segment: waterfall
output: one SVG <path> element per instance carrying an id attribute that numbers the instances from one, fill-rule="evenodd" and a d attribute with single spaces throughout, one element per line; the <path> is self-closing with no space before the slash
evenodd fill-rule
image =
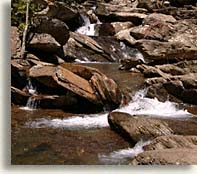
<path id="1" fill-rule="evenodd" d="M 27 79 L 26 91 L 31 95 L 28 99 L 25 107 L 20 107 L 21 109 L 26 110 L 33 110 L 38 108 L 40 101 L 37 97 L 36 99 L 37 93 L 36 87 L 34 87 L 30 78 Z"/>

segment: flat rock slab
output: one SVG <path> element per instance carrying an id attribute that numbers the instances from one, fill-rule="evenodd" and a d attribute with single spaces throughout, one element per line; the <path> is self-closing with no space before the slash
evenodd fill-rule
<path id="1" fill-rule="evenodd" d="M 130 164 L 133 165 L 196 165 L 197 163 L 197 147 L 196 147 L 192 149 L 186 148 L 176 148 L 160 150 L 147 151 L 140 154 L 132 160 Z"/>
<path id="2" fill-rule="evenodd" d="M 150 142 L 151 143 L 143 147 L 144 150 L 147 151 L 154 150 L 158 150 L 174 148 L 193 148 L 197 146 L 197 136 L 192 136 L 174 135 L 170 135 L 166 136 L 161 136 L 156 138 Z"/>
<path id="3" fill-rule="evenodd" d="M 135 117 L 130 115 L 126 113 L 116 112 L 111 112 L 113 113 L 109 114 L 108 120 L 111 127 L 121 134 L 123 137 L 132 139 L 135 142 L 137 142 L 141 140 L 141 139 L 146 140 L 152 139 L 158 136 L 166 135 L 170 135 L 173 134 L 173 131 L 168 125 L 165 121 L 151 118 L 141 117 Z"/>

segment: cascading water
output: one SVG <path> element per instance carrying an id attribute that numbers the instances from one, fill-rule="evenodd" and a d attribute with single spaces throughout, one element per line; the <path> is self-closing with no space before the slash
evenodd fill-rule
<path id="1" fill-rule="evenodd" d="M 28 78 L 27 81 L 26 89 L 29 94 L 31 95 L 28 99 L 25 107 L 21 107 L 21 109 L 26 110 L 30 110 L 37 109 L 39 105 L 39 101 L 40 102 L 35 96 L 37 96 L 37 92 L 36 87 L 34 87 L 32 83 L 30 78 Z"/>
<path id="2" fill-rule="evenodd" d="M 84 22 L 84 25 L 76 30 L 76 32 L 81 34 L 91 36 L 95 36 L 96 32 L 95 34 L 95 25 L 97 24 L 91 24 L 90 22 L 90 18 L 89 20 L 88 16 L 81 14 L 81 16 Z"/>
<path id="3" fill-rule="evenodd" d="M 160 117 L 181 118 L 186 118 L 194 116 L 185 110 L 181 109 L 180 110 L 177 104 L 167 101 L 165 102 L 161 102 L 156 99 L 145 98 L 146 90 L 141 90 L 133 96 L 133 100 L 126 106 L 119 109 L 113 110 L 128 113 L 132 115 L 143 115 L 151 117 Z M 71 117 L 63 119 L 49 119 L 45 118 L 37 119 L 37 120 L 26 123 L 27 128 L 28 127 L 35 128 L 48 127 L 57 128 L 72 129 L 70 130 L 76 129 L 74 130 L 83 129 L 92 129 L 97 128 L 108 127 L 109 126 L 107 117 L 108 113 L 104 113 L 102 114 L 96 114 L 83 116 Z"/>
<path id="4" fill-rule="evenodd" d="M 103 164 L 112 165 L 112 164 L 116 165 L 114 164 L 124 164 L 128 161 L 132 159 L 139 154 L 143 152 L 144 152 L 143 147 L 146 145 L 150 144 L 150 141 L 142 141 L 142 140 L 137 143 L 136 144 L 133 148 L 122 149 L 117 151 L 111 152 L 111 153 L 107 155 L 103 154 L 98 154 L 98 157 L 102 165 Z"/>

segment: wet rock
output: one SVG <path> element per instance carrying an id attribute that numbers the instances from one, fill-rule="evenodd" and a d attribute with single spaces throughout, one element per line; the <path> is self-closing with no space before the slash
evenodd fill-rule
<path id="1" fill-rule="evenodd" d="M 51 53 L 56 53 L 56 52 L 60 51 L 61 47 L 61 45 L 49 34 L 44 33 L 40 34 L 38 34 L 36 33 L 33 37 L 28 46 L 29 49 L 35 51 L 43 51 Z"/>
<path id="2" fill-rule="evenodd" d="M 44 16 L 38 16 L 40 17 L 35 17 L 33 18 L 32 27 L 32 32 L 41 34 L 44 33 L 50 34 L 51 36 L 55 38 L 55 40 L 61 45 L 65 45 L 69 38 L 69 31 L 67 25 L 63 22 L 57 19 L 51 18 Z"/>
<path id="3" fill-rule="evenodd" d="M 132 116 L 126 113 L 117 112 L 113 112 L 109 114 L 108 119 L 110 126 L 113 129 L 124 137 L 128 139 L 129 137 L 133 142 L 137 142 L 141 140 L 141 139 L 146 140 L 152 139 L 158 136 L 165 135 L 169 135 L 173 134 L 173 131 L 168 125 L 165 121 L 159 120 L 153 118 L 139 117 Z"/>
<path id="4" fill-rule="evenodd" d="M 155 150 L 151 151 L 147 151 L 140 154 L 132 160 L 130 164 L 133 165 L 173 165 L 193 165 L 197 164 L 197 148 L 191 148 L 193 149 L 187 148 L 173 148 L 171 149 Z"/>
<path id="5" fill-rule="evenodd" d="M 19 89 L 12 86 L 11 89 L 11 103 L 13 103 L 17 105 L 21 105 L 25 106 L 29 97 L 30 97 L 30 95 L 23 91 Z"/>
<path id="6" fill-rule="evenodd" d="M 19 37 L 19 33 L 17 27 L 13 27 L 12 25 L 11 30 L 11 34 L 10 32 L 11 36 L 11 39 L 10 37 L 11 41 L 11 56 L 12 58 L 19 57 L 17 56 L 20 51 L 21 47 L 21 41 Z"/>
<path id="7" fill-rule="evenodd" d="M 197 136 L 189 136 L 175 135 L 172 135 L 168 136 L 161 136 L 156 138 L 150 142 L 150 144 L 144 146 L 143 149 L 146 151 L 154 150 L 158 150 L 174 148 L 192 148 L 197 147 Z"/>

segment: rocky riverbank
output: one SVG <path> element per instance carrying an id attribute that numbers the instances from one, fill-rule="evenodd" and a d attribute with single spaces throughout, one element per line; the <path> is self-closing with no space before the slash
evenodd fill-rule
<path id="1" fill-rule="evenodd" d="M 60 109 L 65 112 L 78 113 L 91 113 L 110 112 L 108 119 L 109 124 L 113 131 L 114 135 L 106 131 L 111 135 L 119 137 L 116 132 L 134 147 L 140 140 L 151 142 L 144 146 L 141 154 L 136 154 L 129 163 L 134 165 L 145 164 L 196 164 L 196 128 L 197 80 L 197 5 L 195 0 L 145 0 L 94 0 L 85 0 L 78 3 L 68 4 L 58 1 L 36 0 L 32 2 L 42 5 L 42 11 L 37 12 L 31 16 L 26 43 L 25 57 L 19 57 L 22 41 L 21 34 L 16 26 L 11 26 L 11 101 L 13 107 L 26 106 L 31 109 Z M 173 102 L 182 110 L 186 110 L 184 118 L 163 115 L 164 119 L 141 113 L 136 115 L 131 113 L 132 109 L 126 113 L 113 111 L 118 108 L 127 107 L 130 101 L 134 102 L 134 93 L 143 88 L 147 89 L 145 97 L 152 100 L 157 97 L 158 102 Z M 12 117 L 13 142 L 16 142 L 17 130 L 17 125 L 21 125 L 21 120 Z M 104 150 L 101 152 L 109 152 Z"/>

